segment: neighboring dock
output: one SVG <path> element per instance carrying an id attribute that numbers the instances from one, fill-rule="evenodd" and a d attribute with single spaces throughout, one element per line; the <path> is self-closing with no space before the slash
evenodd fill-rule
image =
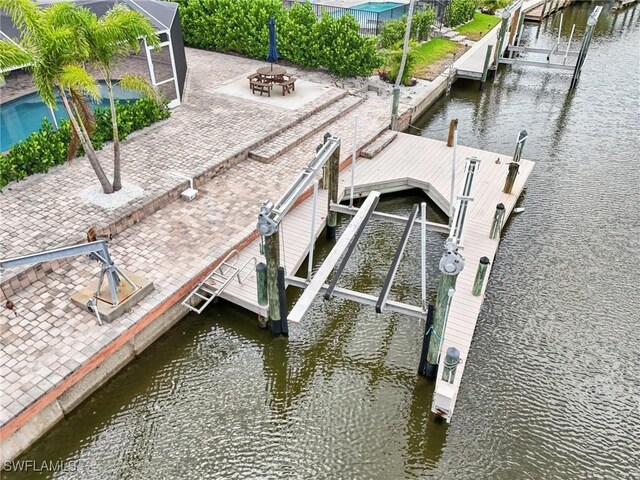
<path id="1" fill-rule="evenodd" d="M 573 2 L 573 0 L 542 0 L 525 10 L 525 21 L 540 22 L 548 16 L 564 8 Z"/>

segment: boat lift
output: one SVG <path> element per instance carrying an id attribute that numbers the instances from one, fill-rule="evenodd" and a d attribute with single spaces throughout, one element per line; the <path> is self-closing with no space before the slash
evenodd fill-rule
<path id="1" fill-rule="evenodd" d="M 381 194 L 376 191 L 370 193 L 360 208 L 338 204 L 330 198 L 328 208 L 332 212 L 354 215 L 352 220 L 314 275 L 306 279 L 287 274 L 286 283 L 305 290 L 287 316 L 287 321 L 300 322 L 318 294 L 322 293 L 327 301 L 334 296 L 344 298 L 374 307 L 377 313 L 391 311 L 422 319 L 426 318 L 427 311 L 426 266 L 426 230 L 432 230 L 448 234 L 447 251 L 457 250 L 461 243 L 464 222 L 469 202 L 474 199 L 470 196 L 474 177 L 480 162 L 477 158 L 467 158 L 465 169 L 465 181 L 455 209 L 455 213 L 451 226 L 426 221 L 426 203 L 416 204 L 408 217 L 374 212 Z M 337 284 L 366 226 L 372 218 L 405 224 L 405 228 L 380 293 L 376 296 L 338 287 Z M 265 244 L 275 235 L 284 216 L 304 191 L 312 184 L 315 174 L 326 165 L 330 157 L 335 154 L 340 145 L 339 139 L 327 135 L 316 156 L 302 172 L 277 203 L 265 202 L 258 216 L 257 229 L 263 236 Z M 413 228 L 416 223 L 421 226 L 421 271 L 422 305 L 416 306 L 387 299 Z M 279 267 L 279 248 L 263 248 L 267 262 L 267 269 L 272 259 L 272 271 Z M 315 225 L 312 224 L 309 252 L 309 265 L 313 265 L 313 245 L 316 240 Z M 275 285 L 270 289 L 268 283 L 275 283 L 275 273 L 271 274 L 272 281 L 267 280 L 267 290 L 271 292 L 268 299 L 281 298 Z M 313 211 L 317 210 L 317 181 L 315 187 Z M 329 174 L 329 183 L 333 180 L 337 183 L 337 172 Z M 456 256 L 458 273 L 464 263 Z M 269 312 L 279 314 L 281 309 L 272 309 L 269 299 Z M 330 283 L 325 282 L 338 264 Z M 331 185 L 323 186 L 331 191 Z M 450 247 L 453 241 L 455 248 Z"/>
<path id="2" fill-rule="evenodd" d="M 95 289 L 89 288 L 89 292 L 81 291 L 72 296 L 72 301 L 89 312 L 96 315 L 97 320 L 100 325 L 105 321 L 110 322 L 146 295 L 153 290 L 153 283 L 145 281 L 132 274 L 128 275 L 115 265 L 109 253 L 107 239 L 95 239 L 86 243 L 58 248 L 37 253 L 0 260 L 0 272 L 5 269 L 45 262 L 48 262 L 85 255 L 101 264 L 101 270 Z M 107 286 L 106 292 L 102 287 L 106 279 Z"/>
<path id="3" fill-rule="evenodd" d="M 520 44 L 521 39 L 522 25 L 524 21 L 524 15 L 520 15 L 516 24 L 514 32 L 509 35 L 509 42 L 513 39 L 512 43 L 508 43 L 505 56 L 501 54 L 501 48 L 498 49 L 496 64 L 535 66 L 570 71 L 574 71 L 569 89 L 574 89 L 580 76 L 581 70 L 584 64 L 590 44 L 594 28 L 602 10 L 602 6 L 596 6 L 590 15 L 582 42 L 579 51 L 570 51 L 575 29 L 575 23 L 572 27 L 567 45 L 563 52 L 560 44 L 563 21 L 563 14 L 561 13 L 557 39 L 553 47 L 549 49 L 527 47 Z M 503 13 L 503 26 L 499 32 L 498 41 L 499 46 L 503 45 L 508 33 L 509 18 L 512 14 L 511 10 L 505 9 Z M 546 55 L 546 60 L 533 60 L 525 58 L 529 54 Z M 561 57 L 561 61 L 553 58 Z M 568 60 L 575 58 L 575 62 Z"/>

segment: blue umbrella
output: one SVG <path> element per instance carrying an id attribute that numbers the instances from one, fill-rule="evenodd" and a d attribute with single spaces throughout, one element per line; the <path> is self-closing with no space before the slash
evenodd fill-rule
<path id="1" fill-rule="evenodd" d="M 266 60 L 271 62 L 271 67 L 273 70 L 273 62 L 277 62 L 279 55 L 277 49 L 276 41 L 275 18 L 271 17 L 268 22 L 269 36 L 269 49 L 268 54 Z"/>

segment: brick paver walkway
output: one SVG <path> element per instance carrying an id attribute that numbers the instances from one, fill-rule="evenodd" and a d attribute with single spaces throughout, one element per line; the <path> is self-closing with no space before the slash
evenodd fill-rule
<path id="1" fill-rule="evenodd" d="M 199 197 L 191 203 L 176 201 L 115 236 L 111 246 L 112 256 L 118 265 L 152 280 L 156 289 L 130 312 L 110 324 L 98 326 L 94 317 L 71 304 L 69 296 L 96 277 L 100 266 L 84 257 L 72 260 L 12 296 L 18 316 L 0 309 L 2 350 L 0 357 L 0 425 L 4 425 L 176 291 L 190 279 L 253 230 L 259 206 L 265 198 L 276 199 L 311 157 L 322 138 L 312 137 L 268 164 L 246 160 L 198 187 Z M 163 175 L 165 170 L 193 170 L 224 159 L 269 132 L 277 123 L 291 120 L 290 115 L 256 103 L 218 96 L 212 92 L 216 84 L 254 69 L 258 63 L 245 59 L 189 50 L 190 81 L 187 105 L 180 107 L 168 121 L 128 141 L 123 149 L 127 179 L 141 185 L 150 192 L 156 192 L 176 181 Z M 79 204 L 74 192 L 87 183 L 84 175 L 93 175 L 85 161 L 79 159 L 44 176 L 19 183 L 17 188 L 3 195 L 0 213 L 5 223 L 0 231 L 1 252 L 19 253 L 48 247 L 74 235 L 81 239 L 88 225 L 107 221 L 119 213 Z M 363 145 L 389 124 L 389 102 L 370 97 L 356 109 L 326 129 L 341 138 L 343 160 L 351 151 L 353 116 L 357 112 L 360 117 L 358 144 Z"/>

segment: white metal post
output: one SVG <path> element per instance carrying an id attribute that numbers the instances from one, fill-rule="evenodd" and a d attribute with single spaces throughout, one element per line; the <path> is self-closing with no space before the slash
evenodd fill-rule
<path id="1" fill-rule="evenodd" d="M 48 106 L 53 123 L 57 130 L 58 126 L 58 124 L 57 120 L 55 116 L 55 113 L 52 107 L 50 106 Z"/>
<path id="2" fill-rule="evenodd" d="M 170 31 L 167 32 L 168 40 L 168 46 L 169 50 L 173 76 L 175 93 L 176 95 L 176 99 L 170 102 L 169 107 L 172 108 L 181 105 L 181 100 L 178 81 L 175 61 L 174 54 L 172 46 L 171 33 Z"/>
<path id="3" fill-rule="evenodd" d="M 421 280 L 422 284 L 421 287 L 422 305 L 423 311 L 427 311 L 426 281 L 426 213 L 426 209 L 427 205 L 426 202 L 422 202 L 421 205 Z"/>
<path id="4" fill-rule="evenodd" d="M 449 221 L 450 226 L 453 219 L 454 213 L 454 193 L 455 187 L 456 165 L 457 139 L 457 124 L 453 135 L 452 163 L 451 183 L 450 194 L 450 198 Z"/>
<path id="5" fill-rule="evenodd" d="M 560 20 L 559 31 L 558 29 L 557 45 L 559 46 L 561 35 L 562 28 L 563 22 L 563 13 L 561 13 Z"/>
<path id="6" fill-rule="evenodd" d="M 566 62 L 569 51 L 571 45 L 572 39 L 574 32 L 575 28 L 575 24 L 573 24 L 572 27 L 570 35 L 564 57 L 563 64 L 566 64 Z"/>
<path id="7" fill-rule="evenodd" d="M 355 168 L 357 145 L 357 139 L 358 117 L 357 113 L 354 118 L 353 146 L 353 150 L 351 166 L 351 177 L 350 198 L 350 202 L 349 206 L 353 209 L 354 186 L 355 178 Z"/>
<path id="8" fill-rule="evenodd" d="M 308 280 L 311 280 L 312 276 L 313 264 L 313 259 L 314 247 L 316 239 L 316 213 L 317 209 L 318 189 L 318 180 L 315 180 L 313 184 L 313 205 L 312 209 L 311 230 L 311 235 L 309 248 L 308 269 Z"/>

